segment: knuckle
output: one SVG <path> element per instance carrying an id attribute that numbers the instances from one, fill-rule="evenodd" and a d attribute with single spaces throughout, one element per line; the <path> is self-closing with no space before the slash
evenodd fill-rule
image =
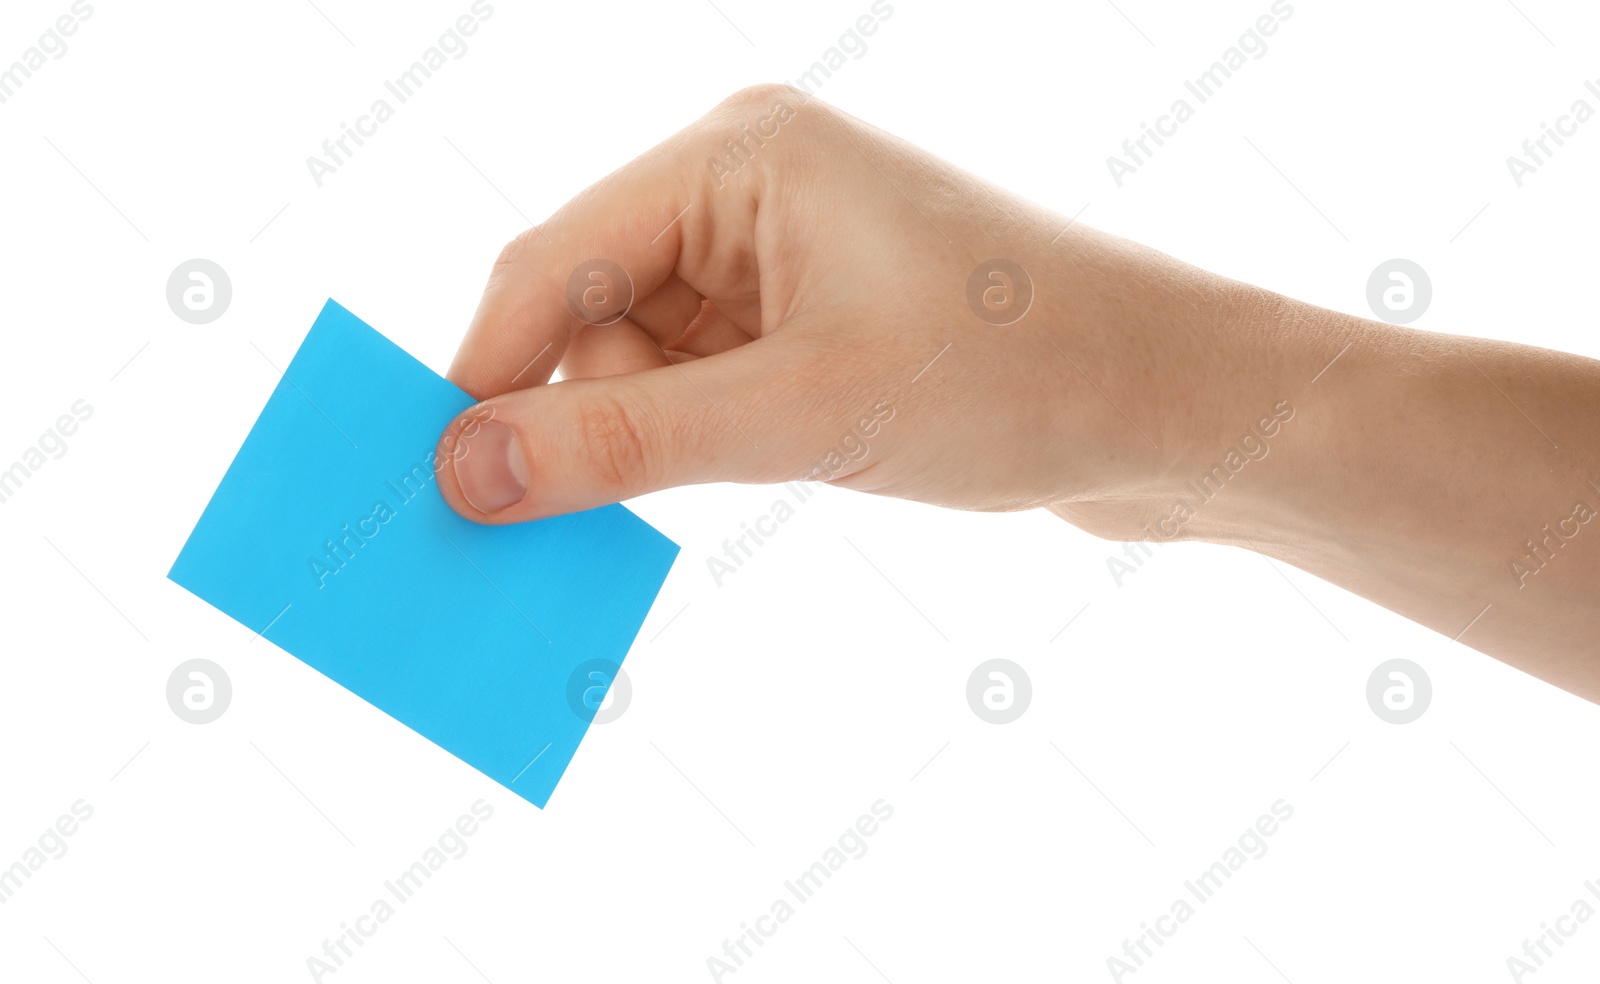
<path id="1" fill-rule="evenodd" d="M 577 426 L 574 432 L 576 460 L 580 468 L 606 492 L 620 494 L 650 487 L 653 462 L 650 455 L 649 426 L 635 408 L 611 395 L 584 400 L 577 409 Z"/>
<path id="2" fill-rule="evenodd" d="M 500 252 L 494 264 L 494 272 L 499 273 L 517 264 L 525 257 L 536 234 L 534 229 L 530 228 L 519 234 L 505 245 Z"/>
<path id="3" fill-rule="evenodd" d="M 790 86 L 780 83 L 758 83 L 738 90 L 724 99 L 718 106 L 720 110 L 731 111 L 742 115 L 754 111 L 766 111 L 779 101 L 795 102 L 798 92 Z"/>
<path id="4" fill-rule="evenodd" d="M 742 88 L 725 98 L 695 126 L 686 131 L 688 156 L 699 158 L 703 153 L 709 177 L 719 190 L 736 175 L 742 176 L 747 171 L 777 173 L 812 164 L 812 154 L 804 149 L 813 146 L 820 131 L 816 124 L 829 112 L 823 104 L 789 84 L 765 83 Z"/>
<path id="5" fill-rule="evenodd" d="M 703 120 L 702 133 L 708 138 L 715 136 L 713 143 L 720 147 L 730 136 L 730 127 L 736 130 L 732 135 L 736 143 L 748 144 L 755 139 L 770 141 L 781 131 L 813 128 L 813 122 L 828 115 L 830 111 L 825 104 L 808 96 L 804 91 L 787 84 L 765 83 L 741 89 L 726 98 Z M 753 145 L 764 153 L 766 144 L 758 142 Z"/>

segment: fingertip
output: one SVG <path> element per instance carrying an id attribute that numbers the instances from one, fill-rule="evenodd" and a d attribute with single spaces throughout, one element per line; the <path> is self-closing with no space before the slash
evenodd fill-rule
<path id="1" fill-rule="evenodd" d="M 444 430 L 436 449 L 436 473 L 441 494 L 452 509 L 465 518 L 479 523 L 494 524 L 515 521 L 505 517 L 527 498 L 529 475 L 526 454 L 515 427 L 495 418 L 497 407 L 492 403 L 482 403 L 461 414 Z"/>
<path id="2" fill-rule="evenodd" d="M 528 487 L 528 475 L 524 451 L 514 430 L 501 422 L 490 420 L 481 424 L 470 442 L 463 442 L 453 462 L 453 470 L 463 498 L 474 508 L 486 515 L 492 515 L 520 503 L 526 495 Z"/>

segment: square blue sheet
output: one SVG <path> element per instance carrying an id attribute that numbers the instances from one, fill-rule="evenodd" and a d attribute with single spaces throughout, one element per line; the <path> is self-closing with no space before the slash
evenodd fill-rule
<path id="1" fill-rule="evenodd" d="M 431 457 L 442 430 L 473 400 L 330 299 L 291 362 L 169 573 L 172 580 L 530 802 L 543 808 L 592 720 L 596 682 L 609 681 L 629 650 L 679 550 L 675 544 L 620 505 L 515 526 L 483 527 L 458 517 L 439 495 Z"/>

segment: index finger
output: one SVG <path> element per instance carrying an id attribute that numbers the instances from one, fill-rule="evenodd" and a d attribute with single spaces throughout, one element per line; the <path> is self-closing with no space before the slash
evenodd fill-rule
<path id="1" fill-rule="evenodd" d="M 722 115 L 746 116 L 753 103 L 770 108 L 788 89 L 766 85 L 736 95 L 699 122 L 662 143 L 577 196 L 543 224 L 519 235 L 501 252 L 471 324 L 447 377 L 479 400 L 548 381 L 576 333 L 587 326 L 620 320 L 630 307 L 677 277 L 713 299 L 735 319 L 757 312 L 754 223 L 761 179 L 758 168 L 745 168 L 724 183 L 706 163 L 723 152 L 714 123 Z"/>

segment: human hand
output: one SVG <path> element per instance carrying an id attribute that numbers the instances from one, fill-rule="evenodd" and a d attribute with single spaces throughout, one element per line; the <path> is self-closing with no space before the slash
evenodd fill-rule
<path id="1" fill-rule="evenodd" d="M 673 486 L 719 481 L 770 483 L 801 479 L 972 510 L 1047 509 L 1096 535 L 1117 540 L 1202 540 L 1248 548 L 1292 563 L 1581 695 L 1600 702 L 1600 665 L 1590 650 L 1600 623 L 1600 551 L 1560 546 L 1599 512 L 1583 497 L 1600 492 L 1600 363 L 1564 353 L 1391 326 L 1331 312 L 1199 270 L 1033 205 L 788 87 L 764 86 L 740 92 L 702 119 L 591 188 L 504 250 L 449 376 L 480 401 L 442 435 L 440 489 L 457 512 L 481 523 L 513 523 L 589 508 Z M 1504 478 L 1491 494 L 1481 484 L 1486 461 Z M 1548 450 L 1521 427 L 1536 418 Z M 545 386 L 559 362 L 564 381 Z"/>
<path id="2" fill-rule="evenodd" d="M 1224 348 L 1213 326 L 1262 296 L 1244 285 L 1238 300 L 1211 284 L 1191 286 L 1182 264 L 1067 221 L 787 87 L 761 86 L 738 93 L 699 121 L 605 179 L 505 248 L 449 376 L 483 402 L 447 432 L 440 451 L 459 460 L 441 473 L 441 489 L 457 511 L 483 523 L 517 522 L 593 507 L 672 486 L 719 481 L 766 483 L 803 479 L 967 509 L 1016 509 L 1093 500 L 1109 508 L 1075 517 L 1085 524 L 1137 531 L 1136 515 L 1118 516 L 1116 503 L 1141 495 L 1151 474 L 1170 465 L 1184 418 L 1162 414 L 1161 402 L 1198 404 L 1178 389 Z M 1160 268 L 1146 294 L 1134 297 L 1120 285 L 1129 265 Z M 544 386 L 559 362 L 564 382 Z M 1157 318 L 1164 337 L 1147 337 Z"/>

